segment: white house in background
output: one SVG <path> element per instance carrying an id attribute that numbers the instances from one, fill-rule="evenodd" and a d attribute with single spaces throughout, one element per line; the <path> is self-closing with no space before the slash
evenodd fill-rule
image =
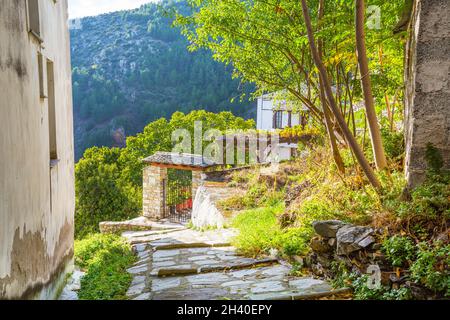
<path id="1" fill-rule="evenodd" d="M 305 107 L 301 110 L 294 111 L 294 106 L 284 99 L 276 99 L 276 93 L 269 93 L 263 95 L 257 99 L 257 129 L 262 130 L 273 131 L 277 129 L 282 129 L 287 127 L 291 127 L 299 125 L 307 125 L 308 109 Z M 296 143 L 283 142 L 278 145 L 277 157 L 279 161 L 289 160 L 296 156 L 298 147 Z"/>
<path id="2" fill-rule="evenodd" d="M 305 113 L 309 110 L 305 107 L 300 111 L 293 111 L 293 106 L 285 100 L 275 98 L 275 93 L 269 93 L 263 95 L 257 99 L 257 130 L 266 130 L 271 131 L 277 129 L 282 129 L 287 127 L 291 127 L 302 124 L 305 125 L 307 120 Z"/>

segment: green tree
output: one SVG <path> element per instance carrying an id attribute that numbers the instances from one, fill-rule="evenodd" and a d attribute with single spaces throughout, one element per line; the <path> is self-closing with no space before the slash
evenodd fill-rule
<path id="1" fill-rule="evenodd" d="M 141 200 L 140 190 L 120 178 L 121 174 L 121 169 L 117 162 L 121 152 L 118 148 L 102 148 L 94 147 L 86 150 L 84 156 L 77 164 L 75 168 L 76 180 L 75 184 L 76 190 L 76 203 L 75 230 L 77 239 L 91 233 L 98 232 L 98 226 L 101 221 L 114 220 L 112 221 L 124 220 L 134 217 L 140 212 L 141 204 Z"/>
<path id="2" fill-rule="evenodd" d="M 358 65 L 355 41 L 356 37 L 354 16 L 355 8 L 355 1 L 328 1 L 326 11 L 319 19 L 319 0 L 308 1 L 308 14 L 312 17 L 317 17 L 315 26 L 311 23 L 312 37 L 308 36 L 301 1 L 202 0 L 188 2 L 195 10 L 189 15 L 180 13 L 176 15 L 176 25 L 181 27 L 183 33 L 191 43 L 190 50 L 206 48 L 212 52 L 215 59 L 234 67 L 234 76 L 256 84 L 257 88 L 256 94 L 285 90 L 285 98 L 309 109 L 315 125 L 325 126 L 327 120 L 325 116 L 326 106 L 332 104 L 330 93 L 320 99 L 321 89 L 324 89 L 323 76 L 328 77 L 336 107 L 330 119 L 328 127 L 333 127 L 341 142 L 349 143 L 353 152 L 358 153 L 359 146 L 344 128 L 348 127 L 353 136 L 358 132 L 357 127 L 364 116 L 363 110 L 355 114 L 355 103 L 362 101 L 361 85 L 358 81 Z M 376 0 L 375 4 L 379 6 L 384 18 L 381 29 L 368 30 L 366 37 L 368 50 L 367 55 L 371 62 L 369 69 L 380 70 L 374 67 L 373 56 L 378 57 L 380 44 L 389 56 L 383 58 L 395 62 L 392 66 L 396 70 L 392 83 L 383 78 L 374 79 L 374 91 L 392 92 L 393 81 L 397 87 L 401 87 L 401 73 L 402 65 L 397 59 L 402 56 L 401 42 L 398 36 L 392 36 L 392 30 L 404 2 L 397 0 L 386 2 Z M 309 46 L 312 38 L 321 44 L 322 61 L 325 74 L 321 75 Z M 363 150 L 359 150 L 357 157 L 364 170 L 374 185 L 378 185 Z M 337 165 L 340 166 L 338 152 L 334 152 Z M 381 116 L 382 110 L 380 104 L 377 111 Z"/>
<path id="3" fill-rule="evenodd" d="M 194 139 L 194 124 L 197 120 L 202 122 L 203 131 L 214 128 L 224 133 L 228 130 L 239 129 L 251 129 L 255 127 L 254 120 L 245 120 L 229 112 L 213 113 L 200 110 L 184 114 L 180 112 L 175 112 L 169 122 L 163 118 L 150 123 L 145 127 L 143 132 L 127 138 L 127 145 L 124 149 L 101 147 L 93 147 L 86 150 L 83 157 L 77 164 L 75 169 L 76 181 L 76 237 L 79 238 L 91 233 L 98 231 L 98 226 L 101 221 L 115 221 L 126 220 L 137 216 L 141 213 L 142 203 L 142 171 L 144 167 L 142 159 L 159 151 L 172 151 L 172 132 L 177 129 L 187 129 L 191 134 L 191 138 Z M 205 146 L 209 142 L 205 141 Z"/>

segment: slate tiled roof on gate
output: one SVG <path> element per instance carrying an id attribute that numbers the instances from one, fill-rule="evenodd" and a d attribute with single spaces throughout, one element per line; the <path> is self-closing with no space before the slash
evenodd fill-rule
<path id="1" fill-rule="evenodd" d="M 213 161 L 201 155 L 183 153 L 169 152 L 158 152 L 148 157 L 143 159 L 143 162 L 151 164 L 170 165 L 178 166 L 177 165 L 190 167 L 195 168 L 206 168 L 211 167 L 217 165 Z"/>

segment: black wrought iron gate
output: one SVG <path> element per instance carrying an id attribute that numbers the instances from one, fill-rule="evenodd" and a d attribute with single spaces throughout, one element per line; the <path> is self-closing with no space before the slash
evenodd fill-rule
<path id="1" fill-rule="evenodd" d="M 193 202 L 192 193 L 192 171 L 173 169 L 168 169 L 168 177 L 164 182 L 164 201 L 163 205 L 164 211 L 164 217 L 172 222 L 186 223 L 191 219 L 191 215 Z"/>

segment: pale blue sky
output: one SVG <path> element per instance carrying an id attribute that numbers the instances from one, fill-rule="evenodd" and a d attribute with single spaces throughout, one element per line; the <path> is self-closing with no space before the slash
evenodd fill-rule
<path id="1" fill-rule="evenodd" d="M 143 4 L 151 2 L 157 2 L 157 0 L 68 0 L 69 4 L 69 15 L 70 19 L 97 15 L 104 13 L 122 10 L 138 8 Z"/>

